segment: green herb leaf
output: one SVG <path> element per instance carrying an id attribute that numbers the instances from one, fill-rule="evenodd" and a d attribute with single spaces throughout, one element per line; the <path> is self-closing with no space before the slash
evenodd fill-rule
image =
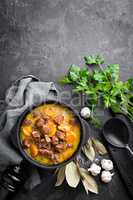
<path id="1" fill-rule="evenodd" d="M 97 55 L 95 59 L 96 59 L 96 64 L 99 65 L 104 63 L 105 62 L 103 57 L 101 55 Z"/>
<path id="2" fill-rule="evenodd" d="M 106 80 L 106 76 L 103 74 L 105 73 L 103 73 L 99 70 L 95 70 L 94 73 L 93 77 L 94 79 L 95 80 L 99 82 L 100 83 L 101 82 L 105 82 Z"/>
<path id="3" fill-rule="evenodd" d="M 133 91 L 133 78 L 131 78 L 127 80 L 124 84 L 127 89 L 131 91 Z"/>
<path id="4" fill-rule="evenodd" d="M 84 57 L 85 63 L 88 65 L 98 65 L 99 69 L 91 71 L 89 69 L 85 68 L 79 68 L 79 67 L 75 65 L 71 65 L 69 69 L 68 75 L 63 78 L 60 82 L 63 84 L 71 84 L 74 86 L 73 91 L 76 92 L 84 94 L 87 96 L 87 101 L 91 109 L 92 107 L 94 111 L 95 114 L 95 109 L 97 106 L 100 98 L 102 101 L 103 109 L 108 108 L 112 109 L 112 111 L 116 113 L 119 112 L 125 114 L 129 117 L 132 122 L 133 120 L 133 108 L 132 110 L 133 104 L 131 100 L 132 98 L 133 100 L 133 78 L 131 78 L 125 82 L 121 81 L 120 80 L 119 65 L 117 64 L 113 64 L 105 66 L 105 68 L 102 68 L 101 64 L 105 62 L 103 57 L 98 55 L 96 56 L 89 55 Z M 98 122 L 97 117 L 93 116 L 92 116 L 89 122 L 97 127 L 99 126 L 97 122 Z"/>
<path id="5" fill-rule="evenodd" d="M 104 62 L 104 58 L 102 56 L 98 55 L 94 57 L 95 56 L 88 55 L 90 56 L 84 56 L 84 58 L 85 64 L 90 65 L 97 65 L 105 63 Z"/>
<path id="6" fill-rule="evenodd" d="M 109 79 L 109 81 L 110 81 L 114 82 L 119 80 L 119 65 L 117 64 L 111 64 L 109 65 L 108 65 L 104 71 L 106 75 Z"/>
<path id="7" fill-rule="evenodd" d="M 69 71 L 68 76 L 70 80 L 75 82 L 78 81 L 78 80 L 80 76 L 80 68 L 79 67 L 75 65 L 71 65 Z"/>
<path id="8" fill-rule="evenodd" d="M 68 76 L 66 76 L 62 77 L 59 81 L 59 83 L 63 85 L 67 84 L 71 84 L 72 82 L 69 78 Z"/>
<path id="9" fill-rule="evenodd" d="M 87 80 L 91 74 L 90 73 L 87 68 L 82 68 L 84 69 L 81 69 L 79 73 L 80 73 L 80 77 L 83 79 Z"/>

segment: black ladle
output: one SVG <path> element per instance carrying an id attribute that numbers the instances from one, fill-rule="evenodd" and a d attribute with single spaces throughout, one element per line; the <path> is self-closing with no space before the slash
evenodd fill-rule
<path id="1" fill-rule="evenodd" d="M 133 152 L 129 146 L 128 141 L 129 143 L 129 132 L 130 132 L 129 128 L 124 121 L 119 118 L 115 117 L 110 119 L 104 124 L 103 130 L 103 134 L 105 138 L 110 144 L 119 148 L 124 148 L 128 150 L 131 154 L 132 156 L 133 154 Z"/>

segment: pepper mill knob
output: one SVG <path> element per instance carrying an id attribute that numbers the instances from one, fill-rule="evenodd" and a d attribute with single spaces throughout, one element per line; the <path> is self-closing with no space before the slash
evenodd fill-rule
<path id="1" fill-rule="evenodd" d="M 2 175 L 0 183 L 2 187 L 3 186 L 6 189 L 11 192 L 14 192 L 18 187 L 21 183 L 22 179 L 21 181 L 22 177 L 21 179 L 21 172 L 20 172 L 21 170 L 19 165 L 15 165 L 17 166 L 11 166 L 6 169 Z"/>
<path id="2" fill-rule="evenodd" d="M 14 165 L 7 167 L 5 171 L 3 173 L 1 177 L 0 184 L 0 198 L 1 200 L 5 200 L 7 196 L 8 195 L 15 192 L 24 182 L 25 179 L 24 172 L 22 165 L 21 164 L 19 165 Z"/>

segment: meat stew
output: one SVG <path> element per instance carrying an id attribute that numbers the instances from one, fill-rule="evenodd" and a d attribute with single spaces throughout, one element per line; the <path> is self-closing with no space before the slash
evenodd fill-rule
<path id="1" fill-rule="evenodd" d="M 26 115 L 21 125 L 20 132 L 20 137 L 22 146 L 24 150 L 27 154 L 29 156 L 36 161 L 44 165 L 52 165 L 61 163 L 69 159 L 74 154 L 77 149 L 80 142 L 81 130 L 80 123 L 77 119 L 73 112 L 68 108 L 64 106 L 59 104 L 50 103 L 46 103 L 44 104 L 39 106 L 35 108 L 29 113 Z"/>

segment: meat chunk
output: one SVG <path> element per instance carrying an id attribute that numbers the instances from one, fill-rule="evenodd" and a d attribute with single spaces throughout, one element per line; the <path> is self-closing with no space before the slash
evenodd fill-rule
<path id="1" fill-rule="evenodd" d="M 60 158 L 59 154 L 55 153 L 53 153 L 50 159 L 52 160 L 54 164 L 56 164 L 60 162 Z"/>
<path id="2" fill-rule="evenodd" d="M 45 134 L 49 134 L 51 132 L 51 128 L 47 126 L 43 125 L 41 131 L 42 129 L 42 132 L 45 136 Z"/>
<path id="3" fill-rule="evenodd" d="M 63 115 L 60 115 L 56 116 L 54 120 L 56 124 L 60 125 L 64 120 L 64 116 Z"/>
<path id="4" fill-rule="evenodd" d="M 47 143 L 45 139 L 43 138 L 42 138 L 39 143 L 39 148 L 46 148 L 47 147 Z"/>
<path id="5" fill-rule="evenodd" d="M 56 165 L 60 160 L 59 159 L 59 155 L 58 154 L 54 154 L 54 159 L 53 160 Z"/>
<path id="6" fill-rule="evenodd" d="M 40 133 L 38 132 L 40 131 L 33 131 L 31 135 L 32 135 L 32 137 L 37 145 L 39 145 L 41 137 Z"/>
<path id="7" fill-rule="evenodd" d="M 29 148 L 31 146 L 32 142 L 31 138 L 27 138 L 23 140 L 23 144 L 24 148 Z"/>
<path id="8" fill-rule="evenodd" d="M 39 143 L 39 145 L 38 143 L 39 149 L 44 148 L 50 150 L 51 148 L 51 143 L 49 142 L 50 143 L 46 142 L 46 139 L 44 138 L 42 138 Z"/>
<path id="9" fill-rule="evenodd" d="M 56 133 L 57 137 L 61 140 L 65 140 L 66 136 L 66 133 L 62 131 L 57 131 Z"/>
<path id="10" fill-rule="evenodd" d="M 26 119 L 23 121 L 23 125 L 28 126 L 32 124 L 32 121 L 28 119 Z"/>
<path id="11" fill-rule="evenodd" d="M 59 143 L 61 144 L 57 144 L 55 147 L 55 149 L 57 152 L 61 152 L 65 150 L 66 148 L 66 147 L 65 143 Z"/>
<path id="12" fill-rule="evenodd" d="M 49 120 L 49 116 L 44 113 L 42 113 L 42 118 L 45 120 Z"/>
<path id="13" fill-rule="evenodd" d="M 57 164 L 59 160 L 59 155 L 54 153 L 52 150 L 44 149 L 40 149 L 39 152 L 42 157 L 46 157 L 45 156 L 52 160 L 54 163 L 55 164 Z"/>
<path id="14" fill-rule="evenodd" d="M 51 141 L 53 145 L 57 145 L 59 142 L 59 138 L 57 136 L 53 136 L 52 139 L 52 141 Z"/>
<path id="15" fill-rule="evenodd" d="M 51 142 L 51 138 L 47 135 L 45 135 L 45 139 L 47 143 L 50 143 Z"/>
<path id="16" fill-rule="evenodd" d="M 44 126 L 43 124 L 42 131 L 42 132 L 44 135 L 47 134 L 51 137 L 54 135 L 55 135 L 56 131 L 56 126 L 53 121 L 49 120 L 48 121 Z"/>
<path id="17" fill-rule="evenodd" d="M 32 113 L 33 118 L 41 116 L 39 111 L 35 110 L 33 110 Z"/>
<path id="18" fill-rule="evenodd" d="M 69 124 L 73 126 L 76 126 L 78 123 L 79 122 L 75 119 L 71 119 L 70 121 L 69 119 Z"/>
<path id="19" fill-rule="evenodd" d="M 39 152 L 41 156 L 46 156 L 50 158 L 54 155 L 53 154 L 52 150 L 44 149 L 40 149 Z"/>
<path id="20" fill-rule="evenodd" d="M 31 135 L 32 135 L 33 138 L 40 138 L 40 133 L 38 131 L 34 130 Z"/>
<path id="21" fill-rule="evenodd" d="M 42 128 L 45 123 L 45 120 L 41 118 L 39 118 L 36 122 L 36 127 L 38 128 Z"/>

